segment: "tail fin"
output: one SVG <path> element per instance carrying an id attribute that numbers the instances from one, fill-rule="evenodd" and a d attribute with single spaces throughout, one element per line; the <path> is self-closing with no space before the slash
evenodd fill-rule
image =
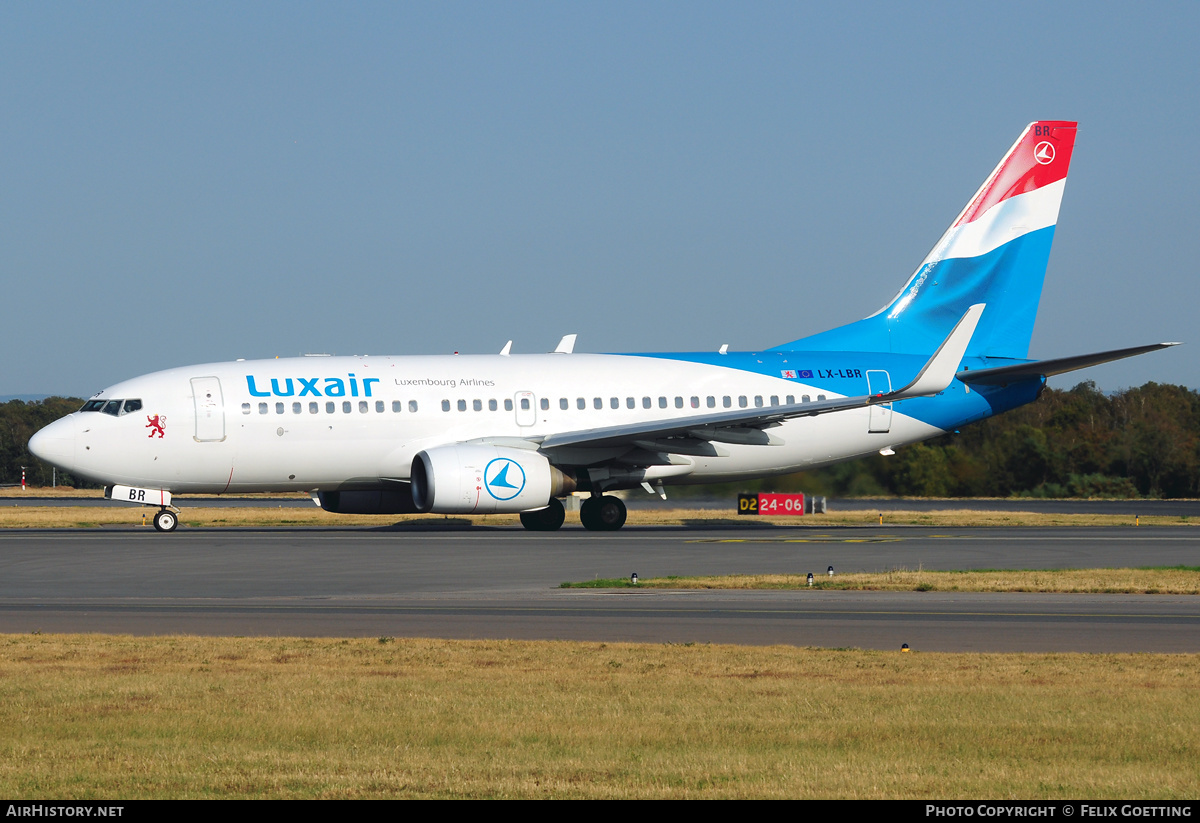
<path id="1" fill-rule="evenodd" d="M 773 348 L 782 350 L 877 351 L 920 354 L 933 352 L 971 305 L 981 303 L 988 305 L 966 355 L 1026 359 L 1076 134 L 1076 122 L 1040 120 L 1029 125 L 891 303 L 864 320 Z"/>

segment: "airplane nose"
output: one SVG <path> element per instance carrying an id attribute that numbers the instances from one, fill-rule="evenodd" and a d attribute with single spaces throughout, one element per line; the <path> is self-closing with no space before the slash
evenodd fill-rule
<path id="1" fill-rule="evenodd" d="M 31 453 L 39 459 L 63 469 L 72 469 L 75 457 L 75 435 L 73 421 L 63 418 L 41 429 L 30 438 L 28 446 Z"/>

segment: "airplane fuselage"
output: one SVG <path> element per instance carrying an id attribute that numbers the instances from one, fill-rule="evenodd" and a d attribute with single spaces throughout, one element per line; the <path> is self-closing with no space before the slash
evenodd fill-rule
<path id="1" fill-rule="evenodd" d="M 161 488 L 176 493 L 375 489 L 408 477 L 416 453 L 447 442 L 514 439 L 534 443 L 555 432 L 591 430 L 740 409 L 758 409 L 889 391 L 912 378 L 926 358 L 880 352 L 773 352 L 636 355 L 562 354 L 496 356 L 312 357 L 206 364 L 148 374 L 107 388 L 88 401 L 95 411 L 80 411 L 52 425 L 40 439 L 42 449 L 79 476 L 100 483 Z M 956 380 L 937 398 L 917 398 L 835 414 L 787 419 L 769 430 L 769 443 L 719 442 L 691 454 L 674 455 L 668 465 L 642 466 L 631 458 L 632 473 L 607 487 L 636 486 L 642 479 L 670 484 L 718 482 L 812 468 L 927 439 L 1035 398 L 1043 382 L 1036 380 L 1003 389 L 971 389 Z M 569 455 L 571 465 L 601 464 L 625 450 L 585 449 Z M 140 400 L 135 411 L 103 409 L 109 401 Z"/>

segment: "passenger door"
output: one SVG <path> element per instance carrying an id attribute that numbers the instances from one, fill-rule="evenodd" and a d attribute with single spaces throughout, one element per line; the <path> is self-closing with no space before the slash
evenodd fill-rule
<path id="1" fill-rule="evenodd" d="M 219 442 L 225 439 L 225 428 L 223 400 L 219 378 L 214 376 L 191 378 L 191 384 L 193 392 L 195 411 L 195 432 L 194 439 L 199 442 Z"/>
<path id="2" fill-rule="evenodd" d="M 890 429 L 890 423 L 892 412 L 891 403 L 870 406 L 869 433 L 888 433 Z M 880 370 L 867 370 L 868 393 L 873 396 L 891 392 L 890 374 L 886 371 Z"/>

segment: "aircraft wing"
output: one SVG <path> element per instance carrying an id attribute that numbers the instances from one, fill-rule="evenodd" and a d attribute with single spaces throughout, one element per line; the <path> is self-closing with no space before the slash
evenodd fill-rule
<path id="1" fill-rule="evenodd" d="M 986 385 L 1003 385 L 1035 377 L 1048 377 L 1158 350 L 1178 345 L 1175 341 L 1063 358 L 1052 359 L 995 368 L 960 372 L 955 376 L 964 383 Z"/>
<path id="2" fill-rule="evenodd" d="M 538 445 L 544 451 L 568 446 L 590 448 L 633 445 L 670 437 L 687 437 L 699 440 L 745 444 L 771 444 L 771 436 L 764 430 L 786 419 L 832 413 L 883 404 L 914 397 L 934 395 L 946 389 L 953 380 L 984 308 L 984 304 L 977 304 L 970 307 L 947 337 L 910 383 L 894 392 L 760 408 L 746 409 L 555 434 L 545 437 Z"/>

